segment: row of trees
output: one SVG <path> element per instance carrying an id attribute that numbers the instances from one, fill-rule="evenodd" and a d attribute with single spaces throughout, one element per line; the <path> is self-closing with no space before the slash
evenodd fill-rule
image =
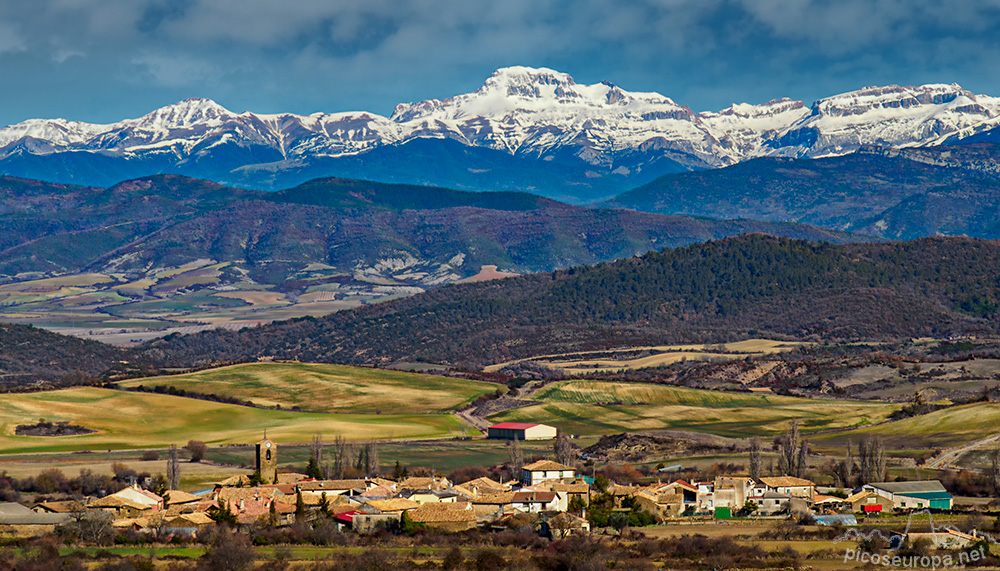
<path id="1" fill-rule="evenodd" d="M 851 487 L 860 484 L 885 480 L 886 464 L 886 455 L 884 443 L 878 436 L 865 436 L 857 448 L 857 457 L 855 457 L 853 442 L 848 440 L 845 458 L 835 461 L 831 460 L 823 468 L 833 478 L 837 487 Z M 787 432 L 775 439 L 775 447 L 778 452 L 778 469 L 781 474 L 801 478 L 807 473 L 810 450 L 808 441 L 801 438 L 798 421 L 792 420 Z M 759 479 L 763 474 L 763 452 L 761 442 L 757 436 L 750 440 L 749 459 L 749 471 L 752 478 Z M 996 481 L 1000 486 L 1000 451 L 994 458 Z"/>

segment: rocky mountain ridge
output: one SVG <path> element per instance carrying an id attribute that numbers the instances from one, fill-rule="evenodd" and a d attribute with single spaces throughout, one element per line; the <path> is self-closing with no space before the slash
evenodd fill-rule
<path id="1" fill-rule="evenodd" d="M 606 189 L 586 189 L 588 179 L 610 179 L 622 190 L 667 173 L 723 167 L 761 156 L 817 157 L 848 154 L 865 145 L 898 148 L 945 144 L 991 133 L 1000 120 L 1000 98 L 973 94 L 954 84 L 872 87 L 819 100 L 810 106 L 787 98 L 760 104 L 735 104 L 723 111 L 698 113 L 657 92 L 630 92 L 608 82 L 589 85 L 577 84 L 570 75 L 546 68 L 511 67 L 499 69 L 476 91 L 447 98 L 398 105 L 390 118 L 367 112 L 317 113 L 310 115 L 235 113 L 208 99 L 188 99 L 138 118 L 102 125 L 59 119 L 34 119 L 0 129 L 0 172 L 7 174 L 66 182 L 101 185 L 152 173 L 183 174 L 256 189 L 287 187 L 318 176 L 344 176 L 345 161 L 364 160 L 369 153 L 401 147 L 418 140 L 449 141 L 464 146 L 534 161 L 548 169 L 577 169 L 577 196 L 568 196 L 574 189 L 533 189 L 541 194 L 586 201 L 595 193 L 612 194 Z M 412 183 L 413 173 L 393 171 L 391 165 L 371 169 L 370 179 Z M 449 180 L 434 180 L 434 184 L 491 190 L 490 172 L 481 177 L 451 185 Z M 447 157 L 443 146 L 422 159 L 427 164 L 464 160 Z M 467 163 L 467 171 L 487 170 Z"/>

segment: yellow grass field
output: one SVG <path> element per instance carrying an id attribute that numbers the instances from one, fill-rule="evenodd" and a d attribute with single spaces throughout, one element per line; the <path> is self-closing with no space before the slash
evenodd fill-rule
<path id="1" fill-rule="evenodd" d="M 120 383 L 123 387 L 168 385 L 181 389 L 202 393 L 213 393 L 251 401 L 264 407 L 279 404 L 284 408 L 296 406 L 309 411 L 366 414 L 437 414 L 450 412 L 482 395 L 496 390 L 498 385 L 475 381 L 389 370 L 322 364 L 290 363 L 252 363 L 207 370 L 190 374 L 138 379 Z"/>
<path id="2" fill-rule="evenodd" d="M 642 430 L 677 429 L 704 432 L 731 437 L 747 437 L 755 435 L 773 435 L 785 431 L 791 419 L 798 419 L 805 432 L 861 426 L 885 420 L 899 405 L 874 402 L 844 401 L 787 397 L 774 395 L 717 392 L 660 385 L 579 380 L 551 383 L 531 396 L 543 404 L 504 412 L 490 418 L 497 421 L 526 421 L 553 424 L 573 434 L 593 435 Z"/>
<path id="3" fill-rule="evenodd" d="M 939 410 L 928 414 L 904 419 L 878 426 L 817 438 L 816 443 L 823 446 L 843 446 L 849 438 L 858 443 L 864 435 L 873 434 L 882 437 L 888 449 L 897 448 L 915 449 L 926 448 L 930 449 L 951 447 L 978 440 L 1000 431 L 1000 403 L 975 403 Z"/>
<path id="4" fill-rule="evenodd" d="M 109 459 L 107 452 L 88 454 L 70 454 L 57 458 L 46 456 L 31 458 L 24 456 L 12 459 L 0 457 L 0 471 L 6 472 L 9 476 L 20 479 L 37 476 L 40 471 L 48 469 L 59 469 L 69 478 L 75 477 L 84 469 L 96 474 L 113 474 L 112 462 L 120 462 L 140 473 L 147 472 L 154 475 L 166 473 L 167 455 L 165 451 L 161 453 L 162 460 L 146 461 L 133 458 L 121 458 L 118 453 Z M 211 487 L 212 483 L 217 482 L 237 474 L 247 474 L 247 470 L 236 467 L 182 461 L 180 464 L 181 484 L 180 488 L 186 491 L 196 491 Z"/>
<path id="5" fill-rule="evenodd" d="M 338 434 L 350 440 L 428 438 L 459 436 L 477 432 L 450 415 L 390 414 L 379 415 L 302 413 L 259 409 L 156 394 L 136 393 L 89 387 L 43 392 L 0 395 L 0 453 L 157 448 L 175 444 L 182 445 L 193 438 L 214 445 L 255 443 L 266 430 L 269 437 L 281 443 L 309 442 L 313 434 L 322 433 L 329 440 Z M 34 424 L 40 417 L 50 421 L 65 421 L 99 431 L 88 435 L 57 437 L 31 437 L 14 435 L 17 424 Z"/>
<path id="6" fill-rule="evenodd" d="M 762 339 L 751 339 L 738 342 L 708 346 L 704 345 L 681 345 L 621 348 L 615 351 L 624 352 L 650 352 L 654 354 L 628 359 L 587 358 L 594 352 L 578 352 L 546 355 L 491 365 L 484 368 L 485 372 L 495 372 L 506 366 L 521 362 L 530 361 L 547 367 L 559 369 L 571 376 L 603 371 L 613 371 L 666 365 L 686 360 L 738 359 L 750 356 L 758 356 L 787 351 L 806 344 L 802 342 L 791 342 Z"/>

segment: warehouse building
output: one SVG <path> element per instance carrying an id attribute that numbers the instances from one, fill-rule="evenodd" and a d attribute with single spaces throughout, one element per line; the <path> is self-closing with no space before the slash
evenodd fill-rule
<path id="1" fill-rule="evenodd" d="M 557 436 L 557 430 L 555 427 L 542 424 L 530 423 L 504 422 L 488 428 L 488 438 L 492 439 L 519 440 L 541 440 L 552 439 Z"/>

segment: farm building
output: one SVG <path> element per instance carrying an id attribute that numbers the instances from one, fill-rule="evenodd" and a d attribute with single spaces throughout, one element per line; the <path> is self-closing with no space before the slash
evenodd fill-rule
<path id="1" fill-rule="evenodd" d="M 530 423 L 504 422 L 492 426 L 488 428 L 488 438 L 492 439 L 519 440 L 541 440 L 552 439 L 557 436 L 557 428 L 542 424 Z"/>
<path id="2" fill-rule="evenodd" d="M 885 482 L 871 483 L 863 486 L 862 491 L 875 493 L 892 501 L 896 509 L 951 509 L 953 498 L 938 480 L 931 480 L 927 481 L 895 482 Z"/>

